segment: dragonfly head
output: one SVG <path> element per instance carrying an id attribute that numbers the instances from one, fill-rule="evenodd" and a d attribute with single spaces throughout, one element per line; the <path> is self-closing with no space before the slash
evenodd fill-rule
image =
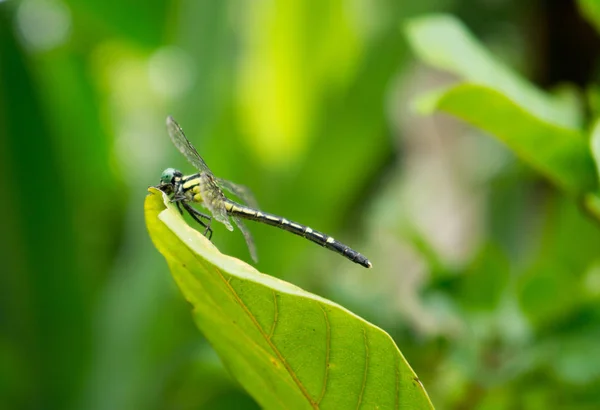
<path id="1" fill-rule="evenodd" d="M 159 189 L 168 194 L 174 193 L 175 184 L 184 176 L 181 172 L 173 168 L 168 168 L 163 171 L 160 179 L 160 183 L 158 186 Z"/>

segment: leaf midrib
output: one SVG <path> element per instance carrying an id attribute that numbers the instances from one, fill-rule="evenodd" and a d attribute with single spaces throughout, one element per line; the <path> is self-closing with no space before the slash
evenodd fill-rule
<path id="1" fill-rule="evenodd" d="M 236 301 L 245 312 L 266 342 L 276 355 L 290 376 L 310 404 L 313 409 L 318 410 L 319 406 L 310 395 L 305 387 L 289 364 L 285 359 L 278 348 L 260 325 L 254 315 L 240 297 L 237 292 L 225 278 L 221 270 L 212 264 L 213 269 L 219 276 L 229 291 Z M 200 261 L 202 265 L 206 267 L 202 260 L 192 252 L 195 258 Z"/>

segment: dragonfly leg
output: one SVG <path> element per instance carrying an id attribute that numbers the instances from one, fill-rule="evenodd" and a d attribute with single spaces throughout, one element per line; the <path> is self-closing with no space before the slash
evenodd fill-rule
<path id="1" fill-rule="evenodd" d="M 177 203 L 177 204 L 182 201 L 186 199 L 185 195 L 179 195 L 175 194 L 170 200 L 171 203 Z"/>
<path id="2" fill-rule="evenodd" d="M 183 212 L 181 208 L 180 202 L 175 202 L 178 210 L 179 211 L 182 216 L 183 214 Z"/>
<path id="3" fill-rule="evenodd" d="M 191 206 L 185 202 L 180 202 L 183 206 L 188 212 L 193 219 L 205 228 L 204 234 L 210 241 L 212 238 L 212 234 L 213 232 L 210 226 L 212 219 L 211 217 L 198 211 Z M 201 218 L 208 220 L 206 224 Z"/>

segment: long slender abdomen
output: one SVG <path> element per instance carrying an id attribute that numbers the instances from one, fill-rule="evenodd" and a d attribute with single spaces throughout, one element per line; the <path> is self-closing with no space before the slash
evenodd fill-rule
<path id="1" fill-rule="evenodd" d="M 352 261 L 368 268 L 372 267 L 371 262 L 363 255 L 322 232 L 316 231 L 309 227 L 286 219 L 282 217 L 267 213 L 244 206 L 228 200 L 225 205 L 227 212 L 231 215 L 271 225 L 303 237 L 312 241 L 347 258 Z"/>

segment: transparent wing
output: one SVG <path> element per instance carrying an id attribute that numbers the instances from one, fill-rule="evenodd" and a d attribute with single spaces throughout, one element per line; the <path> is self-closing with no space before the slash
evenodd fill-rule
<path id="1" fill-rule="evenodd" d="M 218 186 L 223 189 L 235 195 L 243 201 L 246 205 L 250 207 L 258 210 L 258 204 L 255 198 L 250 189 L 245 186 L 233 183 L 227 180 L 215 177 Z"/>
<path id="2" fill-rule="evenodd" d="M 166 120 L 167 129 L 170 137 L 173 143 L 177 148 L 195 168 L 202 172 L 212 175 L 212 173 L 202 158 L 194 147 L 186 137 L 182 129 L 176 121 L 169 115 Z"/>
<path id="3" fill-rule="evenodd" d="M 225 225 L 230 232 L 234 229 L 229 220 L 229 216 L 225 207 L 226 198 L 218 186 L 213 175 L 203 172 L 199 175 L 203 182 L 201 185 L 205 187 L 200 191 L 203 199 L 203 204 L 211 213 L 214 218 Z"/>
<path id="4" fill-rule="evenodd" d="M 251 234 L 249 230 L 241 220 L 237 217 L 232 217 L 235 223 L 242 232 L 248 247 L 250 255 L 255 263 L 257 263 L 258 259 L 256 247 Z"/>

